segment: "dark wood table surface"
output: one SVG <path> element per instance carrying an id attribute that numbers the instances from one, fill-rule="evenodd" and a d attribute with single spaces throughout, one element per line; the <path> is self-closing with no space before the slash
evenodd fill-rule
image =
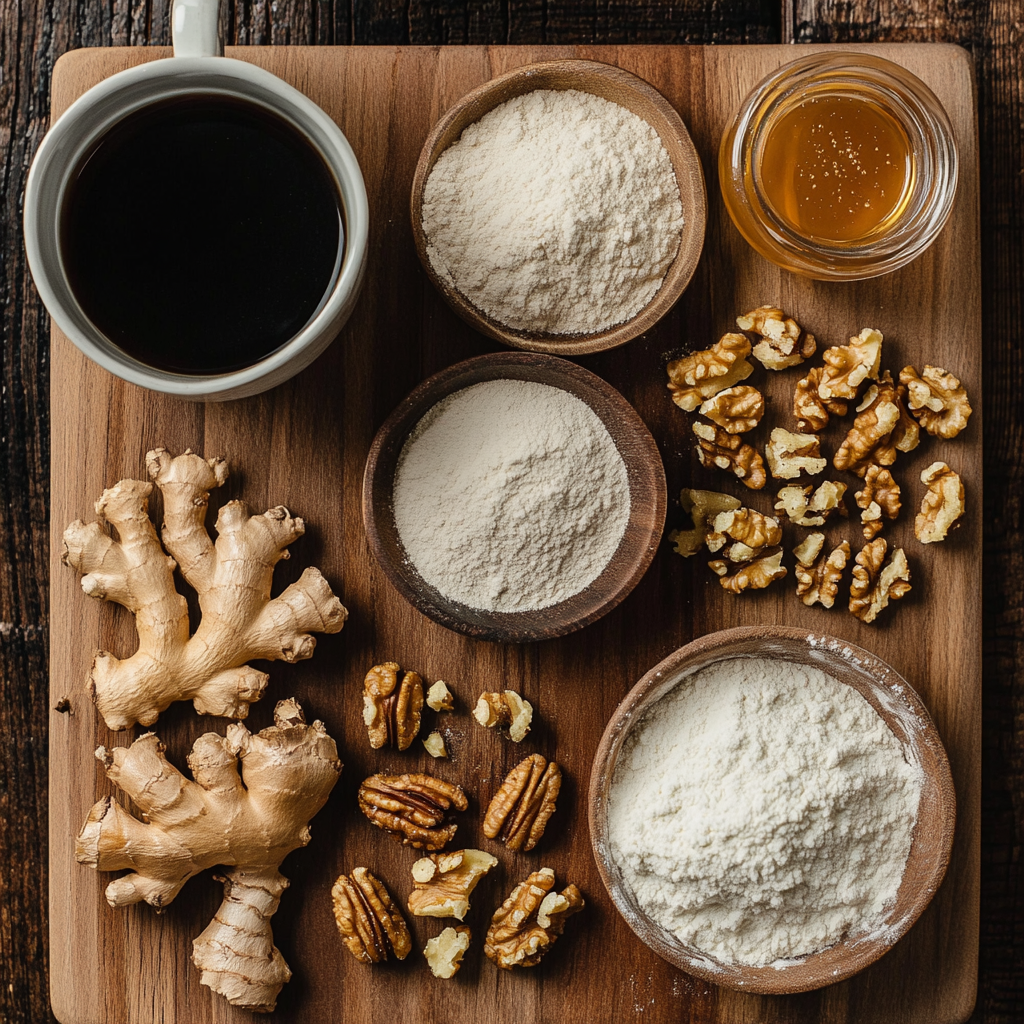
<path id="1" fill-rule="evenodd" d="M 373 44 L 588 43 L 951 42 L 965 47 L 974 57 L 980 124 L 985 436 L 985 489 L 984 608 L 982 887 L 980 978 L 975 1021 L 1024 1021 L 1024 861 L 1020 856 L 1024 789 L 1024 329 L 1024 4 L 1000 0 L 670 0 L 604 2 L 561 0 L 229 0 L 222 12 L 224 41 L 240 44 Z M 0 1024 L 38 1024 L 51 1019 L 47 987 L 47 731 L 49 388 L 49 322 L 27 272 L 21 228 L 23 186 L 30 161 L 48 125 L 52 63 L 64 52 L 82 46 L 169 44 L 169 0 L 0 0 L 0 286 L 3 348 L 0 357 Z"/>

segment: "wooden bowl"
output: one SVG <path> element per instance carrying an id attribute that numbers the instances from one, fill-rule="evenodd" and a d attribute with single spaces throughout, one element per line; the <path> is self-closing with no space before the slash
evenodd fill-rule
<path id="1" fill-rule="evenodd" d="M 414 175 L 411 197 L 411 219 L 416 248 L 426 273 L 459 316 L 485 335 L 512 347 L 561 355 L 586 354 L 622 345 L 654 326 L 671 308 L 688 285 L 696 267 L 703 246 L 707 207 L 705 185 L 701 164 L 691 138 L 678 113 L 658 91 L 637 76 L 613 66 L 587 60 L 559 60 L 523 66 L 490 81 L 467 94 L 439 120 L 425 142 Z M 540 89 L 581 91 L 597 95 L 632 111 L 656 130 L 671 160 L 679 186 L 685 223 L 678 252 L 654 298 L 634 318 L 599 333 L 572 335 L 525 332 L 508 327 L 486 315 L 437 274 L 428 259 L 422 221 L 422 199 L 427 178 L 441 153 L 459 139 L 465 128 L 496 107 L 520 95 Z"/>
<path id="2" fill-rule="evenodd" d="M 646 674 L 619 705 L 604 732 L 592 768 L 589 796 L 590 833 L 598 869 L 613 902 L 637 936 L 668 962 L 711 983 L 752 993 L 787 994 L 801 992 L 840 982 L 876 961 L 910 929 L 937 891 L 948 866 L 955 826 L 955 796 L 947 757 L 934 724 L 917 694 L 895 670 L 867 651 L 845 641 L 785 626 L 738 627 L 706 635 L 678 650 Z M 780 966 L 751 967 L 723 962 L 682 942 L 642 911 L 611 853 L 607 818 L 608 796 L 618 756 L 627 735 L 653 705 L 687 677 L 715 662 L 744 657 L 760 657 L 814 666 L 861 693 L 884 720 L 902 746 L 909 761 L 921 764 L 923 775 L 922 792 L 908 860 L 897 897 L 881 929 L 869 935 L 851 936 L 832 946 Z"/>
<path id="3" fill-rule="evenodd" d="M 411 604 L 442 625 L 473 637 L 503 642 L 528 642 L 560 636 L 586 626 L 614 608 L 630 593 L 650 564 L 662 536 L 666 512 L 666 481 L 659 451 L 643 421 L 621 394 L 598 376 L 566 360 L 538 354 L 501 352 L 473 358 L 448 368 L 424 381 L 399 405 L 380 428 L 369 450 L 363 481 L 363 518 L 371 549 L 390 581 Z M 406 556 L 395 523 L 392 494 L 398 460 L 405 441 L 427 411 L 447 396 L 478 383 L 502 379 L 538 382 L 568 391 L 587 404 L 604 424 L 624 460 L 630 493 L 630 517 L 623 537 L 607 568 L 586 588 L 563 602 L 536 611 L 504 612 L 476 610 L 450 600 L 422 579 Z"/>

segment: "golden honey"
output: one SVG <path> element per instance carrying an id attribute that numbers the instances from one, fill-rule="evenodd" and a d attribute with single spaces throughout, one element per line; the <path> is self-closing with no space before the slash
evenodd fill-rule
<path id="1" fill-rule="evenodd" d="M 760 151 L 760 182 L 767 203 L 790 228 L 800 234 L 840 244 L 858 242 L 873 235 L 898 218 L 908 199 L 913 172 L 911 142 L 900 123 L 877 103 L 852 93 L 812 95 L 783 113 L 773 122 Z"/>
<path id="2" fill-rule="evenodd" d="M 758 253 L 787 270 L 820 280 L 859 280 L 889 273 L 915 259 L 933 242 L 948 219 L 956 193 L 958 159 L 952 129 L 941 103 L 922 81 L 902 67 L 874 55 L 846 51 L 811 54 L 786 64 L 764 80 L 748 95 L 727 127 L 719 149 L 719 179 L 725 206 L 736 228 Z"/>

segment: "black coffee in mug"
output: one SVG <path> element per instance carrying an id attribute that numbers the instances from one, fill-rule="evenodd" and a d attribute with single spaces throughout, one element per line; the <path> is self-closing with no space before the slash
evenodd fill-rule
<path id="1" fill-rule="evenodd" d="M 60 243 L 65 272 L 81 309 L 109 340 L 141 363 L 167 371 L 195 375 L 223 373 L 253 365 L 288 342 L 321 310 L 336 279 L 344 249 L 343 207 L 334 177 L 317 151 L 289 122 L 260 106 L 224 95 L 181 97 L 157 103 L 116 123 L 75 168 L 61 211 Z"/>

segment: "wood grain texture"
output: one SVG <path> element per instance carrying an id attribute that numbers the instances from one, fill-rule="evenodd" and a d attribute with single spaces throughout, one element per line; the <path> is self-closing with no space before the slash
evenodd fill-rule
<path id="1" fill-rule="evenodd" d="M 961 440 L 923 445 L 898 468 L 911 507 L 921 500 L 915 473 L 937 457 L 961 469 L 969 497 L 968 518 L 956 537 L 935 551 L 913 546 L 909 514 L 889 534 L 908 548 L 919 587 L 879 628 L 797 603 L 788 580 L 771 591 L 730 600 L 698 558 L 686 564 L 664 545 L 637 591 L 608 617 L 576 635 L 536 645 L 509 647 L 468 640 L 431 623 L 398 598 L 370 557 L 359 514 L 362 465 L 375 429 L 411 388 L 431 372 L 488 348 L 432 290 L 416 259 L 406 213 L 415 158 L 434 120 L 466 91 L 518 64 L 558 56 L 614 61 L 653 83 L 681 112 L 708 173 L 727 116 L 754 82 L 793 55 L 787 48 L 526 47 L 514 49 L 253 49 L 237 53 L 295 82 L 339 121 L 360 158 L 371 199 L 370 285 L 339 341 L 307 372 L 263 397 L 206 407 L 173 402 L 112 379 L 54 336 L 51 572 L 53 692 L 71 693 L 71 714 L 51 713 L 51 981 L 57 1013 L 68 1021 L 246 1021 L 199 986 L 187 950 L 220 899 L 210 879 L 195 879 L 161 919 L 145 906 L 112 912 L 101 899 L 104 878 L 73 862 L 72 838 L 96 796 L 111 791 L 90 758 L 97 743 L 127 743 L 101 728 L 81 687 L 94 647 L 124 650 L 133 642 L 129 616 L 86 600 L 58 559 L 60 531 L 116 479 L 141 473 L 144 451 L 159 444 L 229 456 L 236 474 L 213 503 L 240 496 L 257 508 L 284 502 L 311 527 L 278 575 L 287 584 L 308 564 L 320 565 L 353 613 L 342 635 L 323 639 L 312 662 L 270 669 L 273 697 L 296 696 L 337 738 L 347 765 L 341 784 L 313 824 L 314 842 L 283 865 L 294 883 L 274 921 L 278 943 L 297 974 L 281 999 L 278 1020 L 603 1020 L 794 1021 L 949 1021 L 965 1019 L 974 1003 L 977 936 L 980 716 L 980 580 L 975 573 L 981 532 L 980 409 Z M 647 669 L 688 639 L 727 625 L 777 621 L 838 634 L 879 653 L 919 689 L 947 746 L 959 803 L 957 836 L 947 882 L 912 932 L 883 960 L 846 984 L 798 997 L 754 997 L 716 990 L 670 968 L 633 938 L 604 895 L 586 840 L 583 797 L 589 765 L 604 723 L 627 690 Z M 482 839 L 503 866 L 478 889 L 471 923 L 482 930 L 487 909 L 532 868 L 546 863 L 583 890 L 589 904 L 541 969 L 524 976 L 499 975 L 475 952 L 453 984 L 431 984 L 422 961 L 369 970 L 350 959 L 334 936 L 327 895 L 336 873 L 364 864 L 400 893 L 414 855 L 381 837 L 354 810 L 355 787 L 371 771 L 427 767 L 425 754 L 382 759 L 369 750 L 361 717 L 360 682 L 369 665 L 389 658 L 450 684 L 462 713 L 451 721 L 453 760 L 433 771 L 469 785 L 477 810 L 529 747 L 557 759 L 567 770 L 557 829 L 535 854 L 514 856 Z M 913 265 L 878 281 L 834 286 L 791 278 L 755 257 L 728 222 L 718 199 L 710 204 L 707 250 L 691 286 L 663 324 L 626 347 L 580 361 L 620 389 L 650 426 L 665 459 L 671 495 L 685 483 L 732 490 L 765 512 L 771 503 L 696 466 L 686 417 L 667 400 L 662 354 L 682 344 L 700 348 L 729 328 L 736 313 L 775 298 L 823 341 L 839 344 L 869 320 L 887 335 L 885 365 L 895 368 L 924 357 L 956 371 L 976 400 L 981 392 L 976 165 L 970 65 L 960 50 L 876 49 L 921 74 L 939 95 L 953 119 L 965 167 L 957 209 L 936 246 Z M 520 749 L 477 727 L 467 716 L 471 703 L 497 679 L 516 686 L 538 709 L 537 727 Z M 63 59 L 54 83 L 55 111 L 93 81 L 160 50 L 86 51 Z M 158 730 L 178 764 L 199 732 L 226 727 L 180 706 L 161 717 Z M 795 376 L 761 374 L 771 407 L 786 410 Z M 272 697 L 252 712 L 256 728 L 269 722 Z M 416 946 L 439 928 L 413 921 Z M 470 812 L 459 838 L 478 838 Z"/>

